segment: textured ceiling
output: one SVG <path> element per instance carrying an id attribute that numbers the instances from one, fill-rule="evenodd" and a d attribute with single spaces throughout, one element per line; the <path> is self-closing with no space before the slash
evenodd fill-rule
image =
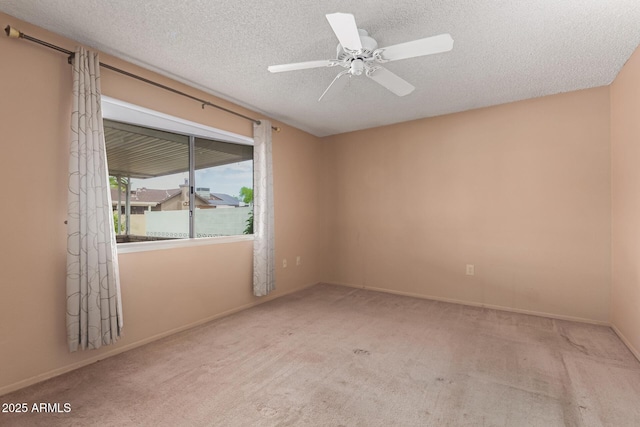
<path id="1" fill-rule="evenodd" d="M 1 11 L 184 82 L 320 136 L 344 132 L 563 92 L 610 84 L 640 42 L 640 0 L 399 0 L 387 1 L 365 0 L 318 1 L 192 0 L 0 0 Z M 381 47 L 449 32 L 455 41 L 453 52 L 389 63 L 385 66 L 415 86 L 416 90 L 408 96 L 398 97 L 365 77 L 353 78 L 343 93 L 319 103 L 317 99 L 340 69 L 326 68 L 272 74 L 267 71 L 268 65 L 334 58 L 337 41 L 324 15 L 333 12 L 352 12 L 360 28 L 366 29 Z"/>

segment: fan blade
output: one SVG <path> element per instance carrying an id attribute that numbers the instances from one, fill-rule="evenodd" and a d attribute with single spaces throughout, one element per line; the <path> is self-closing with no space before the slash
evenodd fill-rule
<path id="1" fill-rule="evenodd" d="M 327 88 L 323 93 L 318 100 L 319 103 L 329 92 L 329 90 L 333 87 L 332 93 L 336 93 L 340 90 L 344 89 L 349 81 L 349 78 L 340 79 L 345 75 L 349 74 L 349 70 L 344 70 L 338 74 Z"/>
<path id="2" fill-rule="evenodd" d="M 395 94 L 399 96 L 403 96 L 407 95 L 413 91 L 415 87 L 387 69 L 382 67 L 378 67 L 372 72 L 366 74 L 369 77 Z"/>
<path id="3" fill-rule="evenodd" d="M 441 34 L 441 35 L 425 38 L 390 46 L 382 49 L 380 56 L 383 61 L 393 61 L 427 55 L 440 53 L 452 50 L 453 46 L 453 40 L 450 34 Z"/>
<path id="4" fill-rule="evenodd" d="M 354 16 L 352 14 L 342 13 L 334 13 L 332 14 L 327 14 L 326 17 L 343 48 L 353 51 L 357 51 L 362 50 L 362 45 Z"/>
<path id="5" fill-rule="evenodd" d="M 289 71 L 317 68 L 326 67 L 330 67 L 335 65 L 335 61 L 329 60 L 319 60 L 315 61 L 310 61 L 306 62 L 296 63 L 277 65 L 273 65 L 268 67 L 268 71 L 273 73 Z"/>

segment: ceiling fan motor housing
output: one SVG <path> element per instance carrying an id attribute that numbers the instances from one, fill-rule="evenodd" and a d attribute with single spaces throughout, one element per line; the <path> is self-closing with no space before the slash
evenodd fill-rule
<path id="1" fill-rule="evenodd" d="M 362 29 L 358 29 L 362 46 L 362 50 L 360 54 L 355 56 L 353 54 L 346 52 L 343 48 L 341 44 L 337 44 L 337 48 L 336 59 L 341 60 L 349 59 L 351 60 L 359 58 L 368 58 L 372 56 L 374 51 L 378 48 L 378 44 L 376 40 L 369 36 L 367 31 Z"/>

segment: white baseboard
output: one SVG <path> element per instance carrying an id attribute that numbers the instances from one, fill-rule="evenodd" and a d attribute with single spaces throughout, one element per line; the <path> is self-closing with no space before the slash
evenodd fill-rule
<path id="1" fill-rule="evenodd" d="M 0 396 L 52 378 L 102 360 L 166 337 L 195 327 L 212 321 L 250 308 L 298 291 L 308 288 L 318 283 L 310 283 L 279 294 L 263 297 L 258 300 L 208 317 L 152 336 L 123 346 L 81 361 L 60 367 L 34 376 L 6 386 L 0 387 Z"/>
<path id="2" fill-rule="evenodd" d="M 532 315 L 549 318 L 563 320 L 573 321 L 598 325 L 607 326 L 612 326 L 609 322 L 584 318 L 530 310 L 521 309 L 512 307 L 480 303 L 475 302 L 442 297 L 408 292 L 398 291 L 382 288 L 355 285 L 344 283 L 323 281 L 322 283 L 347 287 L 367 290 L 417 298 L 459 304 L 468 306 L 488 308 L 503 311 Z"/>
<path id="3" fill-rule="evenodd" d="M 623 334 L 615 325 L 616 324 L 612 324 L 611 327 L 618 336 L 636 358 L 640 363 L 640 353 Z"/>

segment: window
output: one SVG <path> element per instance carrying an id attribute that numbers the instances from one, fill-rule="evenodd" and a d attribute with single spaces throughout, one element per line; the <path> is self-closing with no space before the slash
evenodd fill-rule
<path id="1" fill-rule="evenodd" d="M 167 117 L 159 113 L 150 113 L 156 121 L 150 126 L 130 111 L 123 114 L 114 113 L 113 103 L 130 108 L 130 105 L 104 97 L 103 102 L 105 138 L 115 225 L 118 243 L 124 243 L 209 237 L 234 236 L 252 233 L 253 147 L 246 142 L 253 142 L 248 138 L 226 133 L 171 117 L 165 124 L 157 121 Z M 136 107 L 134 113 L 143 112 L 149 114 L 149 110 Z M 170 126 L 176 122 L 183 126 Z"/>
<path id="2" fill-rule="evenodd" d="M 254 233 L 250 225 L 254 200 L 242 197 L 243 188 L 253 189 L 253 147 L 244 145 L 233 144 L 201 138 L 195 138 L 194 143 L 195 175 L 196 190 L 194 200 L 195 206 L 194 237 L 215 237 Z"/>

